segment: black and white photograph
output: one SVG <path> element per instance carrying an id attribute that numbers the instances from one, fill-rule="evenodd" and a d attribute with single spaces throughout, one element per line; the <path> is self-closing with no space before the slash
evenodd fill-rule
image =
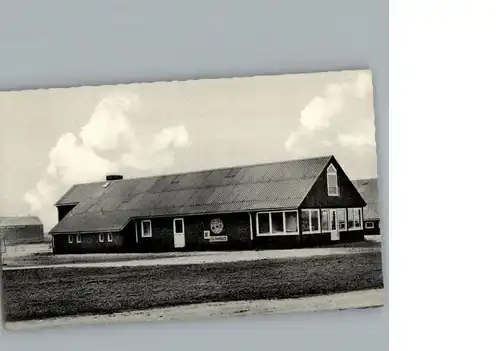
<path id="1" fill-rule="evenodd" d="M 2 309 L 5 329 L 17 331 L 51 327 L 77 327 L 82 325 L 240 318 L 251 315 L 375 308 L 385 305 L 382 256 L 384 218 L 380 218 L 375 123 L 372 75 L 368 69 L 344 71 L 48 89 L 0 92 L 0 187 L 0 241 L 2 269 Z"/>

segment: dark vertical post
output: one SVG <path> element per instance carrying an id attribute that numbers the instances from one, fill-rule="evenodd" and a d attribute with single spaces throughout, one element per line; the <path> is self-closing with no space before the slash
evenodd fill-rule
<path id="1" fill-rule="evenodd" d="M 302 220 L 301 209 L 300 206 L 297 210 L 298 214 L 299 234 L 299 244 L 301 248 L 303 245 L 302 228 Z"/>
<path id="2" fill-rule="evenodd" d="M 348 221 L 349 223 L 348 209 L 350 208 L 346 208 L 345 211 L 345 221 L 346 221 L 345 225 L 346 227 L 346 231 L 349 231 L 349 226 Z"/>

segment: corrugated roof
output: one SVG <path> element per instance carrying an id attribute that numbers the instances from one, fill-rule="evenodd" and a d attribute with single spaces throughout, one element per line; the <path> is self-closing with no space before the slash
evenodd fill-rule
<path id="1" fill-rule="evenodd" d="M 0 217 L 0 227 L 26 226 L 31 225 L 42 225 L 42 223 L 38 217 L 32 216 L 18 216 L 16 217 Z"/>
<path id="2" fill-rule="evenodd" d="M 364 219 L 380 219 L 379 215 L 378 202 L 378 178 L 370 178 L 372 179 L 367 179 L 353 180 L 352 182 L 356 188 L 367 204 L 364 210 Z"/>
<path id="3" fill-rule="evenodd" d="M 299 206 L 332 156 L 219 169 L 133 179 L 113 180 L 107 187 L 103 188 L 104 182 L 75 185 L 58 201 L 58 205 L 78 202 L 78 205 L 51 230 L 51 234 L 74 232 L 119 231 L 126 225 L 130 218 L 150 216 L 172 216 L 235 212 L 266 209 L 295 208 Z"/>

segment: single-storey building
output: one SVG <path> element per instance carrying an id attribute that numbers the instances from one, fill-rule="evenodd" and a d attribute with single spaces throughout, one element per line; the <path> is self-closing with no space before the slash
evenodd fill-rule
<path id="1" fill-rule="evenodd" d="M 50 232 L 53 237 L 53 250 L 54 254 L 112 252 L 148 252 L 190 250 L 209 250 L 304 247 L 329 244 L 340 241 L 363 240 L 363 209 L 365 202 L 333 155 L 314 158 L 191 172 L 131 179 L 125 179 L 120 175 L 108 175 L 105 181 L 74 185 L 56 203 L 59 221 Z"/>
<path id="2" fill-rule="evenodd" d="M 30 216 L 17 216 L 15 217 L 0 217 L 0 239 L 4 245 L 12 245 L 36 243 L 42 243 L 44 240 L 43 224 L 38 217 Z"/>
<path id="3" fill-rule="evenodd" d="M 379 206 L 378 195 L 378 178 L 372 178 L 368 179 L 353 180 L 354 185 L 365 201 L 367 205 L 363 208 L 364 227 L 364 231 L 365 235 L 380 235 L 380 218 L 378 204 Z"/>

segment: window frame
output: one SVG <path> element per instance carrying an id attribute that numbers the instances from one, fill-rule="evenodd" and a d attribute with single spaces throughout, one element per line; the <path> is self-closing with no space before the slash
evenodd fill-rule
<path id="1" fill-rule="evenodd" d="M 338 184 L 338 174 L 337 170 L 333 164 L 330 164 L 327 169 L 326 174 L 327 192 L 328 196 L 335 197 L 339 196 L 340 192 Z M 335 187 L 333 187 L 330 183 L 330 176 L 333 176 L 331 175 L 335 175 Z M 331 188 L 335 188 L 335 192 L 331 192 Z"/>
<path id="2" fill-rule="evenodd" d="M 317 234 L 321 233 L 322 230 L 321 225 L 321 213 L 320 209 L 302 209 L 301 211 L 305 212 L 309 212 L 308 221 L 308 227 L 310 229 L 306 231 L 302 231 L 302 234 Z M 318 229 L 313 231 L 312 228 L 312 212 L 317 212 L 318 214 Z"/>
<path id="3" fill-rule="evenodd" d="M 368 229 L 374 229 L 375 227 L 375 223 L 372 221 L 367 221 L 365 224 L 365 228 Z"/>
<path id="4" fill-rule="evenodd" d="M 355 207 L 353 208 L 347 208 L 347 230 L 350 231 L 356 231 L 363 230 L 362 213 L 362 209 L 360 208 Z M 355 226 L 356 217 L 355 213 L 357 213 L 359 217 L 358 218 L 359 226 Z M 353 224 L 352 227 L 349 227 L 349 220 L 353 220 L 352 221 Z M 351 211 L 353 215 L 352 219 L 351 218 L 349 212 Z"/>
<path id="5" fill-rule="evenodd" d="M 69 244 L 73 244 L 74 242 L 73 235 L 71 234 L 69 235 L 68 236 L 68 242 Z"/>
<path id="6" fill-rule="evenodd" d="M 340 232 L 346 231 L 348 230 L 347 225 L 347 216 L 348 216 L 346 208 L 338 208 L 336 209 L 337 223 L 337 230 Z M 344 227 L 342 229 L 341 224 L 341 220 L 343 220 Z M 342 215 L 343 213 L 343 217 Z"/>
<path id="7" fill-rule="evenodd" d="M 144 238 L 148 238 L 152 237 L 152 225 L 151 220 L 141 220 L 141 237 Z M 145 223 L 149 222 L 149 228 L 150 230 L 149 235 L 145 235 L 144 226 Z"/>
<path id="8" fill-rule="evenodd" d="M 300 226 L 299 219 L 299 210 L 282 210 L 280 211 L 272 211 L 256 212 L 256 236 L 275 236 L 298 235 Z M 274 213 L 281 213 L 282 222 L 283 226 L 283 232 L 272 232 L 272 215 L 270 215 Z M 297 231 L 287 231 L 286 222 L 286 213 L 294 213 L 296 217 L 296 223 Z M 259 215 L 266 215 L 267 213 L 269 224 L 269 232 L 259 232 Z"/>
<path id="9" fill-rule="evenodd" d="M 104 233 L 99 233 L 98 236 L 98 242 L 102 243 L 105 242 L 105 237 Z"/>
<path id="10" fill-rule="evenodd" d="M 76 243 L 81 243 L 82 241 L 81 235 L 80 234 L 76 234 Z"/>
<path id="11" fill-rule="evenodd" d="M 109 232 L 108 232 L 106 236 L 107 241 L 108 243 L 113 242 L 113 233 Z"/>
<path id="12" fill-rule="evenodd" d="M 331 226 L 330 213 L 331 209 L 327 208 L 322 208 L 321 210 L 320 208 L 321 221 L 320 219 L 321 228 L 320 228 L 322 233 L 331 232 Z M 327 224 L 326 228 L 323 227 L 323 221 L 324 215 L 323 217 L 323 212 L 326 212 L 326 216 Z"/>
<path id="13" fill-rule="evenodd" d="M 173 221 L 173 234 L 176 235 L 184 235 L 185 233 L 185 229 L 184 218 L 175 218 Z M 175 222 L 177 221 L 181 221 L 182 225 L 182 232 L 177 232 L 176 230 L 176 226 Z"/>

